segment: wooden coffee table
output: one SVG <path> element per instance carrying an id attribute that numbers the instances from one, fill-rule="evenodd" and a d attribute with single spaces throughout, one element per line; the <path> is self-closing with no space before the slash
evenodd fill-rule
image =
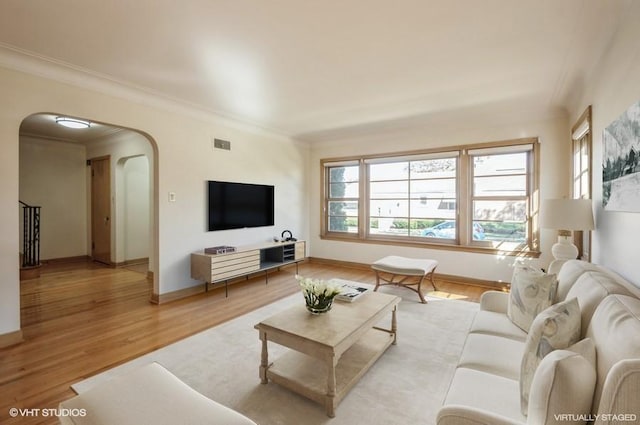
<path id="1" fill-rule="evenodd" d="M 396 344 L 396 310 L 401 298 L 391 295 L 373 292 L 368 292 L 352 303 L 334 302 L 331 311 L 321 315 L 312 315 L 307 311 L 301 295 L 300 303 L 268 318 L 256 325 L 262 345 L 261 361 L 259 372 L 262 384 L 266 384 L 270 380 L 325 406 L 328 417 L 335 417 L 335 409 L 341 400 L 391 344 Z M 291 349 L 273 363 L 269 364 L 268 353 L 268 340 Z M 385 329 L 375 326 L 391 312 L 391 329 Z"/>

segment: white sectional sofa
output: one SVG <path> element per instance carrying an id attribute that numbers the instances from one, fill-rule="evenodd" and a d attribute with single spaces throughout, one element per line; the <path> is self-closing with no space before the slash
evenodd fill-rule
<path id="1" fill-rule="evenodd" d="M 621 424 L 640 423 L 640 290 L 614 273 L 590 263 L 574 260 L 564 263 L 558 274 L 558 283 L 555 302 L 577 298 L 581 317 L 581 338 L 590 338 L 595 346 L 595 366 L 588 366 L 595 371 L 595 387 L 589 394 L 593 393 L 590 409 L 579 411 L 568 401 L 590 385 L 580 383 L 588 376 L 575 376 L 560 370 L 549 380 L 550 384 L 541 389 L 534 384 L 543 380 L 536 375 L 550 372 L 540 366 L 536 369 L 530 397 L 543 403 L 529 403 L 527 415 L 522 413 L 520 395 L 520 374 L 527 333 L 511 322 L 507 315 L 509 294 L 495 291 L 485 293 L 481 300 L 480 310 L 471 327 L 457 368 L 437 420 L 438 425 L 505 424 L 526 424 L 530 425 L 584 423 L 592 421 L 596 424 Z"/>
<path id="2" fill-rule="evenodd" d="M 150 363 L 126 375 L 116 377 L 60 404 L 58 411 L 60 425 L 176 425 L 180 424 L 197 425 L 257 425 L 253 421 L 241 414 L 214 401 L 197 392 L 157 363 Z"/>

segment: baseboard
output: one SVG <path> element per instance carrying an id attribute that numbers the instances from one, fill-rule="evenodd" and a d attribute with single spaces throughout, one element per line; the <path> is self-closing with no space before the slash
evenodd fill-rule
<path id="1" fill-rule="evenodd" d="M 504 290 L 509 287 L 508 283 L 466 277 L 439 273 L 434 273 L 434 279 L 455 283 L 498 290 Z M 150 302 L 154 304 L 163 304 L 206 292 L 204 283 L 163 294 L 157 294 L 153 293 L 150 298 Z M 320 264 L 341 267 L 353 268 L 363 270 L 371 270 L 370 264 L 352 262 L 314 257 L 308 257 L 304 260 L 312 264 Z M 245 277 L 240 277 L 233 280 L 230 280 L 228 284 L 230 285 L 236 282 L 245 281 Z M 153 272 L 149 271 L 147 277 L 153 281 Z M 218 284 L 213 290 L 221 289 L 223 287 Z M 293 266 L 292 263 L 281 267 L 285 268 Z M 250 278 L 258 276 L 263 273 L 250 276 Z"/>
<path id="2" fill-rule="evenodd" d="M 454 275 L 445 274 L 436 272 L 434 275 L 435 280 L 440 280 L 472 286 L 501 290 L 503 290 L 509 287 L 508 283 L 503 282 L 486 280 Z M 353 268 L 361 270 L 371 270 L 371 265 L 362 263 L 313 257 L 309 257 L 309 262 L 319 264 Z"/>
<path id="3" fill-rule="evenodd" d="M 57 264 L 64 263 L 83 262 L 92 261 L 92 257 L 87 255 L 82 256 L 78 256 L 55 258 L 43 260 L 42 261 L 43 264 Z M 111 262 L 108 264 L 100 263 L 113 268 L 120 268 L 135 265 L 144 264 L 149 262 L 148 256 L 143 258 L 140 258 L 128 260 L 121 262 Z"/>
<path id="4" fill-rule="evenodd" d="M 0 348 L 8 347 L 12 345 L 18 344 L 24 341 L 23 334 L 22 330 L 18 330 L 16 331 L 4 334 L 0 334 Z"/>
<path id="5" fill-rule="evenodd" d="M 192 296 L 198 294 L 206 292 L 204 281 L 203 283 L 190 287 L 162 294 L 157 294 L 153 293 L 150 298 L 150 302 L 156 304 L 163 304 Z M 265 274 L 264 270 L 246 275 L 244 275 L 229 279 L 227 283 L 229 286 L 238 283 L 245 282 L 248 280 L 256 278 L 264 278 Z M 209 292 L 214 291 L 221 290 L 225 287 L 224 282 L 219 282 L 213 285 L 209 284 Z M 296 265 L 294 264 L 286 264 L 279 267 L 277 270 L 293 267 Z M 274 272 L 274 270 L 269 270 L 269 272 Z M 299 262 L 307 261 L 305 259 Z"/>
<path id="6" fill-rule="evenodd" d="M 158 294 L 154 293 L 151 295 L 150 302 L 154 304 L 163 304 L 192 296 L 198 294 L 205 292 L 204 283 L 198 285 L 174 291 L 163 294 Z"/>
<path id="7" fill-rule="evenodd" d="M 453 283 L 464 284 L 464 285 L 473 286 L 492 289 L 497 290 L 505 290 L 509 288 L 509 284 L 504 282 L 498 281 L 493 281 L 481 279 L 472 278 L 463 276 L 451 275 L 439 273 L 435 273 L 434 278 Z"/>
<path id="8" fill-rule="evenodd" d="M 55 258 L 43 260 L 42 261 L 43 264 L 52 264 L 63 263 L 82 262 L 91 261 L 91 257 L 87 255 L 83 255 L 81 256 L 63 257 L 59 258 Z"/>
<path id="9" fill-rule="evenodd" d="M 148 257 L 144 257 L 144 258 L 133 259 L 124 261 L 122 262 L 118 262 L 114 263 L 115 268 L 120 268 L 134 265 L 138 265 L 148 263 L 149 261 Z"/>
<path id="10" fill-rule="evenodd" d="M 41 268 L 43 267 L 43 266 L 42 262 L 36 266 L 20 267 L 20 281 L 35 279 L 40 277 Z"/>
<path id="11" fill-rule="evenodd" d="M 150 302 L 156 304 L 164 304 L 175 301 L 195 295 L 207 292 L 203 281 L 203 283 L 190 287 L 162 294 L 157 294 L 153 293 L 150 298 Z M 209 284 L 209 292 L 213 291 L 222 290 L 224 287 L 224 283 L 217 283 L 213 285 Z M 232 285 L 239 282 L 244 282 L 248 279 L 244 277 L 237 277 L 229 280 L 227 284 Z M 250 279 L 256 276 L 251 276 Z"/>
<path id="12" fill-rule="evenodd" d="M 308 257 L 309 262 L 311 263 L 336 266 L 342 267 L 353 268 L 363 270 L 371 270 L 371 265 L 367 264 L 354 262 L 350 262 L 339 260 L 329 259 L 314 257 Z"/>

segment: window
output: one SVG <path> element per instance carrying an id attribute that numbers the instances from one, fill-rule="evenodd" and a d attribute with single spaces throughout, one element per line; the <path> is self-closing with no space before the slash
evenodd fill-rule
<path id="1" fill-rule="evenodd" d="M 327 218 L 327 229 L 329 232 L 342 233 L 358 233 L 359 223 L 359 165 L 330 165 L 327 167 L 328 183 L 328 195 L 326 204 Z"/>
<path id="2" fill-rule="evenodd" d="M 517 146 L 482 150 L 471 150 L 469 154 L 472 165 L 472 173 L 473 189 L 471 195 L 473 232 L 470 240 L 491 242 L 491 246 L 511 249 L 515 249 L 529 240 L 529 201 L 531 193 L 529 179 L 531 172 L 529 164 L 532 145 Z"/>
<path id="3" fill-rule="evenodd" d="M 446 221 L 452 221 L 455 230 L 456 209 L 456 181 L 457 155 L 442 158 L 417 157 L 399 161 L 387 158 L 370 161 L 365 160 L 368 169 L 369 199 L 369 219 L 368 234 L 382 236 L 418 237 L 440 237 L 446 239 L 456 239 L 455 231 L 446 234 L 429 232 L 429 229 Z"/>
<path id="4" fill-rule="evenodd" d="M 589 106 L 578 120 L 572 129 L 572 197 L 575 199 L 591 199 L 591 137 L 591 106 Z M 590 261 L 591 232 L 574 231 L 574 244 L 578 247 L 579 253 L 579 258 Z"/>
<path id="5" fill-rule="evenodd" d="M 591 173 L 590 169 L 591 155 L 591 142 L 590 107 L 589 107 L 572 130 L 572 142 L 573 164 L 572 168 L 573 184 L 573 198 L 591 198 L 591 189 L 590 185 Z"/>
<path id="6" fill-rule="evenodd" d="M 533 251 L 537 249 L 532 220 L 533 196 L 537 191 L 536 161 L 538 144 L 536 139 L 521 139 L 506 142 L 458 147 L 440 151 L 433 150 L 408 154 L 402 153 L 371 157 L 365 156 L 335 161 L 322 161 L 324 177 L 322 238 L 347 238 L 406 244 L 431 244 L 450 248 L 461 247 L 472 250 Z"/>

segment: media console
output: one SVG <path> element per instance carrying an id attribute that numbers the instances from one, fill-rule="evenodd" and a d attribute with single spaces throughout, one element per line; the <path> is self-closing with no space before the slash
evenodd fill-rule
<path id="1" fill-rule="evenodd" d="M 306 256 L 306 241 L 295 241 L 293 242 L 275 242 L 249 246 L 239 247 L 233 252 L 214 254 L 208 254 L 203 251 L 191 254 L 191 275 L 193 279 L 204 281 L 207 292 L 210 284 L 225 282 L 225 294 L 228 295 L 228 283 L 231 279 L 243 276 L 247 277 L 251 274 L 265 271 L 265 280 L 268 284 L 268 271 L 285 265 L 296 264 L 296 273 L 298 263 L 304 260 Z"/>

